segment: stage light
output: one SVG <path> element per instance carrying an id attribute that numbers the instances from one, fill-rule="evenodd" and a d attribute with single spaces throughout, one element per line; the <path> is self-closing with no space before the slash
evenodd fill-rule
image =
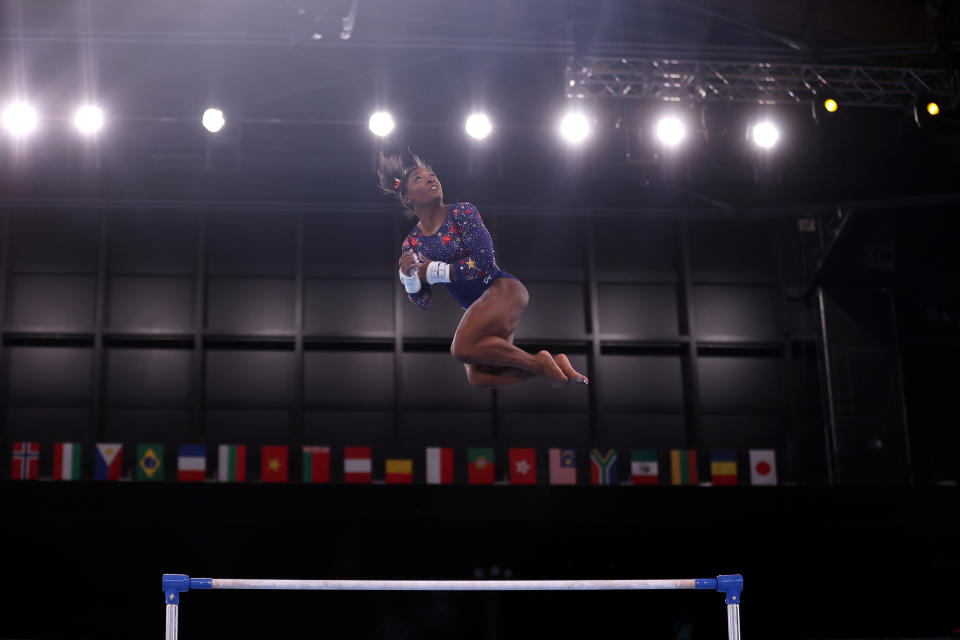
<path id="1" fill-rule="evenodd" d="M 73 124 L 80 133 L 86 135 L 91 135 L 96 133 L 103 127 L 104 121 L 104 115 L 101 109 L 94 105 L 84 105 L 75 110 L 73 120 Z"/>
<path id="2" fill-rule="evenodd" d="M 823 104 L 826 111 L 830 113 L 835 113 L 838 109 L 838 104 L 836 100 L 832 98 L 827 98 Z"/>
<path id="3" fill-rule="evenodd" d="M 382 137 L 391 133 L 395 127 L 394 121 L 391 115 L 386 112 L 376 112 L 369 118 L 369 128 L 371 132 L 378 136 Z"/>
<path id="4" fill-rule="evenodd" d="M 760 148 L 769 149 L 777 144 L 779 137 L 779 131 L 773 124 L 767 121 L 763 121 L 753 126 L 752 135 L 754 141 Z"/>
<path id="5" fill-rule="evenodd" d="M 484 114 L 478 113 L 473 113 L 467 119 L 465 125 L 466 132 L 472 137 L 479 140 L 488 136 L 492 130 L 492 126 L 488 117 Z"/>
<path id="6" fill-rule="evenodd" d="M 16 137 L 24 137 L 30 134 L 37 128 L 38 122 L 38 116 L 36 110 L 28 104 L 23 102 L 14 102 L 5 107 L 0 120 L 4 128 L 12 135 Z"/>
<path id="7" fill-rule="evenodd" d="M 203 113 L 202 120 L 202 124 L 209 132 L 214 133 L 219 132 L 225 125 L 225 120 L 223 112 L 219 109 L 213 108 L 209 108 Z"/>
<path id="8" fill-rule="evenodd" d="M 657 137 L 663 144 L 669 147 L 673 147 L 682 142 L 686 134 L 685 126 L 679 118 L 672 116 L 667 116 L 659 120 L 656 131 Z"/>
<path id="9" fill-rule="evenodd" d="M 560 131 L 562 136 L 568 141 L 572 143 L 579 143 L 586 139 L 590 132 L 589 122 L 586 117 L 581 113 L 571 112 L 564 116 L 560 125 Z"/>
<path id="10" fill-rule="evenodd" d="M 930 101 L 926 105 L 926 109 L 927 113 L 931 116 L 937 116 L 940 112 L 940 108 L 937 102 Z"/>

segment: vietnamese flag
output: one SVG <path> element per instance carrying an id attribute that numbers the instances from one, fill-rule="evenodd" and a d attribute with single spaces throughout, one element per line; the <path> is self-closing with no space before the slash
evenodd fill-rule
<path id="1" fill-rule="evenodd" d="M 372 470 L 371 447 L 344 447 L 344 479 L 345 483 L 357 483 L 368 484 L 372 482 Z"/>
<path id="2" fill-rule="evenodd" d="M 284 483 L 288 482 L 288 450 L 287 446 L 261 446 L 261 482 Z"/>
<path id="3" fill-rule="evenodd" d="M 388 459 L 384 462 L 386 471 L 385 478 L 387 484 L 412 484 L 413 478 L 413 463 L 412 459 Z"/>
<path id="4" fill-rule="evenodd" d="M 536 450 L 532 448 L 511 448 L 509 451 L 509 464 L 510 468 L 509 475 L 511 485 L 518 484 L 537 484 L 536 454 Z"/>
<path id="5" fill-rule="evenodd" d="M 493 484 L 495 480 L 494 451 L 492 448 L 468 448 L 467 452 L 468 464 L 468 484 Z"/>

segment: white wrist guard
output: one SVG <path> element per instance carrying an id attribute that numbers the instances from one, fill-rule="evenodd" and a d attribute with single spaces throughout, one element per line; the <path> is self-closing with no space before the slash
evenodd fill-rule
<path id="1" fill-rule="evenodd" d="M 406 292 L 413 294 L 419 292 L 421 288 L 422 284 L 416 270 L 415 269 L 413 275 L 407 276 L 400 269 L 399 274 L 400 279 L 404 285 Z"/>
<path id="2" fill-rule="evenodd" d="M 427 265 L 427 281 L 429 284 L 444 283 L 450 283 L 450 265 L 444 262 L 432 261 Z"/>

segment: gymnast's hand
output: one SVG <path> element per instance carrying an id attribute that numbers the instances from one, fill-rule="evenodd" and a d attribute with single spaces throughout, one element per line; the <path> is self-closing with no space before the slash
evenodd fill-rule
<path id="1" fill-rule="evenodd" d="M 426 264 L 419 265 L 417 259 L 412 249 L 403 253 L 399 260 L 399 267 L 402 272 L 409 275 L 413 275 L 414 270 L 418 271 L 418 275 L 421 280 L 426 280 Z"/>

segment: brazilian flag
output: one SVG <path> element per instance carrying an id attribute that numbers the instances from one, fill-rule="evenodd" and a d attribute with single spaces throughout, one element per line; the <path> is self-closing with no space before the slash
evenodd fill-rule
<path id="1" fill-rule="evenodd" d="M 136 480 L 141 481 L 162 481 L 164 478 L 163 459 L 164 449 L 164 444 L 138 444 L 137 449 Z"/>

